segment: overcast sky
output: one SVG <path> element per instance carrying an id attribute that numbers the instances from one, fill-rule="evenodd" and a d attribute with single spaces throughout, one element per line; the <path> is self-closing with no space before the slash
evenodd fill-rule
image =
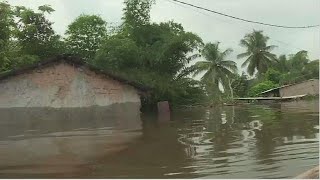
<path id="1" fill-rule="evenodd" d="M 270 38 L 269 43 L 279 47 L 272 52 L 279 54 L 289 54 L 294 53 L 300 50 L 308 50 L 310 59 L 318 59 L 320 55 L 320 32 L 319 27 L 307 29 L 286 29 L 263 26 L 239 21 L 182 5 L 173 2 L 169 0 L 156 0 L 156 4 L 152 6 L 151 18 L 153 22 L 160 22 L 172 20 L 182 24 L 186 31 L 190 31 L 197 34 L 206 42 L 221 42 L 221 48 L 232 48 L 234 51 L 229 59 L 235 60 L 240 68 L 242 60 L 238 60 L 234 57 L 245 50 L 239 46 L 239 40 L 247 33 L 254 29 L 259 30 L 263 30 Z M 320 0 L 180 0 L 196 5 L 246 19 L 268 23 L 291 26 L 300 26 L 320 24 Z M 11 5 L 23 5 L 27 7 L 35 9 L 40 5 L 47 4 L 51 5 L 56 11 L 47 17 L 54 22 L 53 26 L 57 33 L 63 35 L 67 27 L 75 18 L 81 14 L 95 14 L 100 15 L 109 23 L 117 23 L 121 22 L 123 4 L 123 0 L 7 0 Z"/>

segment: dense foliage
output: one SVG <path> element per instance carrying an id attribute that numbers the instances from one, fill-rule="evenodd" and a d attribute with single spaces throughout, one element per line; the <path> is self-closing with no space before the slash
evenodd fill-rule
<path id="1" fill-rule="evenodd" d="M 0 71 L 5 71 L 25 65 L 34 63 L 40 59 L 46 58 L 58 54 L 62 53 L 63 45 L 60 40 L 60 36 L 56 34 L 52 28 L 52 23 L 44 16 L 55 11 L 48 5 L 39 6 L 37 12 L 22 6 L 18 6 L 14 7 L 6 2 L 0 2 L 0 22 L 1 26 L 0 45 Z"/>
<path id="2" fill-rule="evenodd" d="M 202 42 L 201 38 L 194 34 L 189 32 L 185 32 L 181 25 L 173 22 L 167 22 L 158 24 L 142 24 L 134 29 L 135 32 L 130 32 L 128 29 L 110 37 L 101 45 L 101 49 L 97 52 L 95 60 L 96 65 L 103 68 L 126 77 L 127 78 L 147 85 L 154 89 L 149 103 L 153 104 L 158 101 L 167 100 L 172 102 L 173 104 L 198 103 L 199 99 L 190 97 L 191 95 L 196 97 L 205 95 L 198 82 L 188 77 L 189 74 L 186 70 L 186 66 L 193 58 L 189 54 L 196 50 L 201 46 Z M 131 34 L 129 37 L 127 33 Z"/>
<path id="3" fill-rule="evenodd" d="M 272 68 L 268 68 L 268 69 L 265 73 L 261 73 L 260 75 L 256 77 L 255 82 L 251 84 L 250 89 L 247 95 L 254 96 L 264 91 L 280 85 L 291 84 L 301 82 L 310 79 L 319 79 L 319 60 L 311 61 L 308 57 L 307 51 L 300 51 L 295 54 L 289 55 L 288 58 L 284 55 L 279 56 L 279 58 L 272 64 Z"/>
<path id="4" fill-rule="evenodd" d="M 67 36 L 65 40 L 66 42 L 66 46 L 69 52 L 76 55 L 80 56 L 88 61 L 93 60 L 97 50 L 99 49 L 102 41 L 106 38 L 107 34 L 106 22 L 100 17 L 95 15 L 80 15 L 76 20 L 69 25 L 66 34 Z"/>
<path id="5" fill-rule="evenodd" d="M 52 28 L 52 23 L 45 17 L 45 13 L 50 13 L 55 11 L 49 6 L 39 6 L 39 12 L 36 12 L 30 9 L 23 7 L 16 7 L 15 13 L 18 20 L 16 24 L 17 26 L 16 32 L 15 34 L 21 48 L 22 53 L 25 54 L 35 55 L 41 58 L 49 57 L 54 55 L 59 52 L 59 42 L 60 36 L 56 34 Z"/>
<path id="6" fill-rule="evenodd" d="M 248 76 L 243 73 L 244 74 L 240 75 L 236 74 L 235 76 L 232 80 L 231 86 L 233 90 L 234 94 L 234 96 L 239 97 L 246 97 L 249 89 L 249 83 Z"/>
<path id="7" fill-rule="evenodd" d="M 0 2 L 0 72 L 7 71 L 59 54 L 65 53 L 77 55 L 83 58 L 86 62 L 125 78 L 152 88 L 151 94 L 143 100 L 144 107 L 153 108 L 158 101 L 168 101 L 173 105 L 190 105 L 194 104 L 218 102 L 235 97 L 255 96 L 264 91 L 279 85 L 298 82 L 313 78 L 319 78 L 319 60 L 310 61 L 307 51 L 300 51 L 292 55 L 282 55 L 278 57 L 271 52 L 275 46 L 268 44 L 268 37 L 261 31 L 254 31 L 245 35 L 239 44 L 245 48 L 245 52 L 238 55 L 238 58 L 247 58 L 243 64 L 248 74 L 238 74 L 236 63 L 232 60 L 227 59 L 232 49 L 221 50 L 218 43 L 206 43 L 196 34 L 186 31 L 181 24 L 172 21 L 157 23 L 150 22 L 150 12 L 155 0 L 124 0 L 125 7 L 123 11 L 122 24 L 107 32 L 107 22 L 101 17 L 97 15 L 87 15 L 83 14 L 78 17 L 68 26 L 63 38 L 56 34 L 52 27 L 53 22 L 48 20 L 47 15 L 55 11 L 48 5 L 39 6 L 37 11 L 21 6 L 12 6 L 6 2 Z M 195 75 L 204 74 L 199 80 L 194 79 Z M 194 65 L 190 66 L 190 62 L 197 59 Z"/>
<path id="8" fill-rule="evenodd" d="M 267 80 L 268 81 L 264 81 L 257 84 L 251 88 L 250 89 L 248 94 L 252 97 L 257 96 L 262 92 L 270 89 L 278 87 L 278 84 L 275 84 L 274 82 Z"/>

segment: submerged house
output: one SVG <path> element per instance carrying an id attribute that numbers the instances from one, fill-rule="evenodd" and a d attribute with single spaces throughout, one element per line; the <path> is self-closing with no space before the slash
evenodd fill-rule
<path id="1" fill-rule="evenodd" d="M 262 96 L 265 97 L 286 97 L 304 95 L 318 95 L 319 93 L 319 80 L 317 79 L 312 79 L 298 83 L 286 85 L 281 86 L 276 88 L 270 89 L 259 94 Z"/>
<path id="2" fill-rule="evenodd" d="M 107 72 L 102 71 L 85 63 L 76 57 L 61 55 L 27 67 L 0 74 L 0 140 L 7 143 L 0 143 L 0 152 L 1 156 L 0 167 L 15 167 L 17 171 L 21 170 L 25 173 L 43 172 L 48 171 L 56 173 L 63 173 L 71 171 L 83 172 L 79 165 L 87 164 L 108 154 L 126 148 L 130 142 L 134 141 L 142 135 L 142 131 L 136 131 L 142 129 L 142 122 L 140 118 L 140 97 L 148 92 L 148 88 L 134 82 L 126 80 Z M 30 164 L 35 165 L 30 168 Z M 40 171 L 37 167 L 41 167 Z"/>
<path id="3" fill-rule="evenodd" d="M 106 106 L 117 104 L 123 104 L 130 103 L 140 107 L 140 95 L 144 93 L 147 89 L 141 85 L 127 80 L 96 68 L 83 62 L 79 58 L 71 56 L 61 55 L 38 63 L 30 66 L 5 73 L 0 75 L 0 108 L 21 107 L 52 107 L 56 108 L 75 107 Z"/>

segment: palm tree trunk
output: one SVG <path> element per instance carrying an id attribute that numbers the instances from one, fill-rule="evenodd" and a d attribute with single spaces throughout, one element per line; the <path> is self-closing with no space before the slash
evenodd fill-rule
<path id="1" fill-rule="evenodd" d="M 233 101 L 234 96 L 233 98 L 233 90 L 231 86 L 230 78 L 228 78 L 228 83 L 230 91 L 231 98 Z"/>

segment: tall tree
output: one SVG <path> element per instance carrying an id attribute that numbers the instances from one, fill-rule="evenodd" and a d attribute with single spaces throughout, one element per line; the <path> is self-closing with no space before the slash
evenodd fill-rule
<path id="1" fill-rule="evenodd" d="M 194 34 L 185 31 L 181 25 L 173 22 L 167 22 L 158 24 L 154 23 L 142 26 L 135 29 L 136 33 L 135 36 L 128 36 L 122 33 L 109 37 L 106 41 L 102 43 L 101 49 L 97 53 L 95 63 L 100 67 L 107 68 L 120 73 L 127 78 L 140 82 L 154 88 L 151 104 L 160 100 L 167 100 L 173 103 L 180 103 L 185 102 L 190 103 L 196 100 L 190 96 L 202 97 L 203 90 L 193 81 L 187 78 L 190 73 L 186 69 L 186 65 L 196 56 L 190 56 L 191 53 L 199 48 L 202 44 L 201 38 Z"/>
<path id="2" fill-rule="evenodd" d="M 155 1 L 156 0 L 126 0 L 124 1 L 125 7 L 123 10 L 124 14 L 122 18 L 123 19 L 123 23 L 121 26 L 121 30 L 120 32 L 124 35 L 135 41 L 140 45 L 146 45 L 147 42 L 144 40 L 148 40 L 150 36 L 150 33 L 154 27 L 154 26 L 151 25 L 150 20 L 150 13 L 152 5 Z"/>
<path id="3" fill-rule="evenodd" d="M 101 46 L 97 52 L 95 57 L 95 61 L 94 62 L 98 67 L 111 70 L 119 70 L 124 71 L 129 68 L 136 68 L 140 67 L 141 63 L 140 59 L 142 54 L 141 50 L 132 39 L 119 35 L 115 35 L 110 37 L 105 41 L 101 44 Z"/>
<path id="4" fill-rule="evenodd" d="M 125 0 L 124 2 L 125 4 L 123 20 L 124 20 L 124 26 L 129 30 L 131 30 L 140 26 L 149 24 L 150 22 L 150 12 L 152 4 L 156 1 L 154 0 Z"/>
<path id="5" fill-rule="evenodd" d="M 8 3 L 4 2 L 0 2 L 0 41 L 0 51 L 4 51 L 8 44 L 11 36 L 12 36 L 12 32 L 14 25 L 14 19 L 12 7 Z"/>
<path id="6" fill-rule="evenodd" d="M 235 74 L 235 78 L 233 80 L 231 85 L 234 90 L 234 92 L 235 96 L 239 97 L 243 97 L 247 96 L 247 94 L 249 87 L 249 81 L 247 75 L 246 76 L 243 72 L 241 76 L 239 74 Z"/>
<path id="7" fill-rule="evenodd" d="M 314 78 L 315 79 L 319 79 L 319 60 L 314 60 L 310 62 L 309 62 L 306 66 L 302 72 L 302 73 L 305 77 L 306 79 L 310 79 Z"/>
<path id="8" fill-rule="evenodd" d="M 145 55 L 145 66 L 161 74 L 165 72 L 166 74 L 170 75 L 170 78 L 174 78 L 181 70 L 185 68 L 188 63 L 196 56 L 190 55 L 195 51 L 199 51 L 200 46 L 202 46 L 202 39 L 194 33 L 188 32 L 185 31 L 181 24 L 175 23 L 170 21 L 164 23 L 156 24 L 152 24 L 150 29 L 148 31 L 144 31 L 147 36 L 143 36 L 144 46 L 147 51 Z"/>
<path id="9" fill-rule="evenodd" d="M 203 72 L 205 72 L 201 79 L 207 86 L 213 90 L 213 95 L 217 95 L 220 94 L 219 85 L 220 83 L 226 91 L 229 89 L 232 93 L 232 89 L 230 83 L 230 79 L 237 71 L 237 67 L 235 62 L 230 60 L 226 60 L 227 56 L 233 51 L 231 49 L 227 49 L 223 51 L 220 51 L 219 47 L 219 43 L 209 43 L 204 46 L 204 47 L 201 54 L 205 59 L 205 61 L 198 61 L 195 65 L 191 66 L 191 69 L 194 69 L 193 77 Z"/>
<path id="10" fill-rule="evenodd" d="M 300 51 L 294 54 L 289 55 L 288 57 L 289 57 L 285 64 L 286 66 L 286 71 L 283 71 L 282 74 L 280 82 L 282 84 L 286 84 L 299 82 L 312 78 L 318 78 L 318 69 L 319 69 L 317 61 L 311 61 L 308 57 L 308 52 L 303 50 Z"/>
<path id="11" fill-rule="evenodd" d="M 310 61 L 308 57 L 308 52 L 304 50 L 302 50 L 300 51 L 295 54 L 289 55 L 289 64 L 288 62 L 289 68 L 290 68 L 294 70 L 303 70 L 303 69 L 309 62 Z"/>
<path id="12" fill-rule="evenodd" d="M 21 44 L 16 37 L 17 27 L 16 21 L 14 21 L 17 17 L 15 12 L 15 8 L 6 2 L 0 2 L 0 58 L 0 72 L 10 70 L 14 68 L 20 67 L 24 65 L 33 63 L 39 60 L 38 56 L 32 55 L 28 55 L 22 52 Z M 44 8 L 47 6 L 41 6 Z M 18 7 L 21 9 L 24 7 Z"/>
<path id="13" fill-rule="evenodd" d="M 242 63 L 242 67 L 247 67 L 247 70 L 248 74 L 252 76 L 255 72 L 256 71 L 258 71 L 258 73 L 265 73 L 270 65 L 272 64 L 272 62 L 276 61 L 276 55 L 271 53 L 271 50 L 275 48 L 277 46 L 271 45 L 267 45 L 267 40 L 268 42 L 269 37 L 265 36 L 262 31 L 258 31 L 254 30 L 252 33 L 245 35 L 245 37 L 240 41 L 240 45 L 246 48 L 246 52 L 242 53 L 237 56 L 239 58 L 247 58 L 243 64 Z"/>
<path id="14" fill-rule="evenodd" d="M 202 88 L 198 83 L 188 78 L 189 71 L 186 70 L 186 65 L 196 56 L 190 56 L 191 53 L 199 49 L 202 44 L 201 38 L 191 32 L 187 32 L 183 29 L 182 25 L 171 21 L 159 24 L 150 22 L 150 9 L 155 0 L 126 0 L 123 18 L 124 22 L 121 26 L 117 34 L 110 37 L 102 44 L 101 48 L 97 53 L 95 60 L 99 67 L 110 68 L 123 76 L 154 88 L 153 93 L 146 104 L 151 107 L 157 102 L 163 100 L 170 101 L 172 104 L 181 103 L 193 104 L 197 99 L 192 97 L 204 97 L 205 95 Z"/>
<path id="15" fill-rule="evenodd" d="M 58 53 L 60 45 L 61 45 L 59 40 L 60 36 L 56 34 L 52 28 L 53 23 L 48 20 L 45 16 L 46 13 L 50 14 L 50 13 L 55 11 L 48 5 L 38 6 L 39 13 L 21 6 L 16 7 L 16 15 L 18 19 L 16 36 L 21 46 L 21 49 L 24 54 L 38 55 L 41 58 L 48 57 L 52 56 Z"/>
<path id="16" fill-rule="evenodd" d="M 282 73 L 285 73 L 289 71 L 289 67 L 287 57 L 286 55 L 281 55 L 278 57 L 278 61 L 274 63 L 274 68 L 277 70 Z"/>
<path id="17" fill-rule="evenodd" d="M 93 60 L 96 53 L 99 49 L 102 41 L 107 37 L 107 32 L 106 23 L 100 16 L 94 15 L 81 15 L 73 22 L 69 25 L 65 35 L 67 35 L 66 42 L 67 48 L 69 52 L 80 56 L 84 58 L 85 60 L 89 61 Z"/>
<path id="18" fill-rule="evenodd" d="M 10 49 L 9 47 L 10 43 L 10 39 L 12 36 L 13 31 L 14 27 L 14 21 L 13 10 L 9 3 L 4 2 L 0 2 L 0 49 L 0 71 L 4 71 L 9 69 L 10 65 L 9 53 Z"/>

